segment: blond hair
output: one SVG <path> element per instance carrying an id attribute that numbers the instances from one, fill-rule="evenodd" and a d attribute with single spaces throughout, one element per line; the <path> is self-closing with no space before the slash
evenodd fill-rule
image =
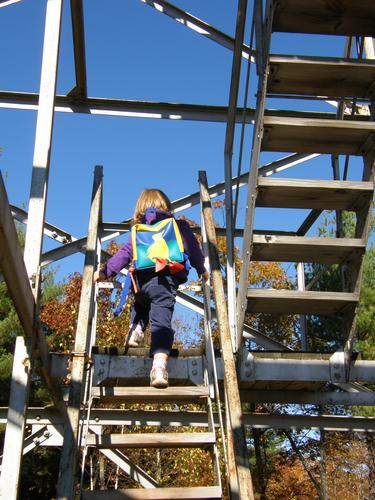
<path id="1" fill-rule="evenodd" d="M 140 223 L 147 209 L 152 207 L 163 211 L 170 212 L 172 208 L 170 199 L 159 189 L 144 189 L 139 196 L 136 204 L 133 217 L 132 224 Z"/>

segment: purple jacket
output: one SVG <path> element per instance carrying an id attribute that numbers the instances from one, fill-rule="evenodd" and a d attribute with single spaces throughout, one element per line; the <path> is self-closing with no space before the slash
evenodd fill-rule
<path id="1" fill-rule="evenodd" d="M 199 244 L 188 223 L 183 220 L 176 220 L 180 231 L 184 247 L 184 251 L 188 255 L 190 263 L 196 270 L 199 276 L 206 271 L 204 264 L 204 257 Z M 107 278 L 114 276 L 131 263 L 133 258 L 133 253 L 131 239 L 131 235 L 130 233 L 128 239 L 118 252 L 109 259 L 104 267 L 103 271 Z M 166 218 L 173 217 L 170 213 L 159 210 L 155 210 L 157 212 L 149 213 L 143 218 L 142 223 L 151 224 L 158 222 Z M 183 282 L 187 280 L 188 270 L 184 269 L 175 275 Z"/>

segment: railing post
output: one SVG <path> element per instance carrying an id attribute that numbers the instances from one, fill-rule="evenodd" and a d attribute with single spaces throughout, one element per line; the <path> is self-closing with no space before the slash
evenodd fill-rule
<path id="1" fill-rule="evenodd" d="M 93 276 L 96 263 L 96 253 L 98 241 L 99 227 L 101 220 L 102 192 L 102 166 L 96 166 L 95 172 L 87 243 L 79 310 L 74 350 L 71 356 L 71 380 L 66 422 L 64 428 L 64 442 L 60 465 L 59 475 L 57 487 L 57 499 L 62 500 L 70 500 L 74 498 L 76 466 L 80 443 L 80 416 L 81 404 L 85 382 L 85 367 L 88 357 L 91 330 L 93 289 Z"/>
<path id="2" fill-rule="evenodd" d="M 219 333 L 224 373 L 224 385 L 227 401 L 226 409 L 229 420 L 229 430 L 231 434 L 227 436 L 229 444 L 233 438 L 233 445 L 234 457 L 230 453 L 228 458 L 235 462 L 229 463 L 229 470 L 233 470 L 237 477 L 238 491 L 231 491 L 232 498 L 253 499 L 253 490 L 249 464 L 248 455 L 239 389 L 236 368 L 232 347 L 232 343 L 226 304 L 222 274 L 219 260 L 214 222 L 205 171 L 199 171 L 199 178 L 203 217 L 207 234 L 209 255 L 211 266 L 211 275 L 216 311 L 216 315 Z"/>

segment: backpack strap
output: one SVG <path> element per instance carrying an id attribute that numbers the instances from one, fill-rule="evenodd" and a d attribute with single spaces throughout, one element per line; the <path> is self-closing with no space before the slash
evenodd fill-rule
<path id="1" fill-rule="evenodd" d="M 118 317 L 122 312 L 124 304 L 125 305 L 131 284 L 133 287 L 134 293 L 137 293 L 138 289 L 134 278 L 134 269 L 135 268 L 131 267 L 128 272 L 126 276 L 119 303 L 115 309 L 114 308 L 113 313 L 114 317 Z"/>

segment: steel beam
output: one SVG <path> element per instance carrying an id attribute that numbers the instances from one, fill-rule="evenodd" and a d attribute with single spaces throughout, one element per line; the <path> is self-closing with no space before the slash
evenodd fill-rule
<path id="1" fill-rule="evenodd" d="M 328 415 L 292 415 L 270 414 L 253 414 L 243 416 L 245 425 L 253 428 L 268 429 L 266 428 L 281 429 L 322 429 L 327 431 L 360 432 L 375 432 L 375 417 L 369 417 L 334 416 Z"/>
<path id="2" fill-rule="evenodd" d="M 33 162 L 32 178 L 29 205 L 29 222 L 27 228 L 24 257 L 28 277 L 32 283 L 35 301 L 38 306 L 40 287 L 40 259 L 42 246 L 48 182 L 54 112 L 54 105 L 56 85 L 62 11 L 62 0 L 48 0 L 46 6 L 46 15 L 40 87 Z M 19 418 L 24 420 L 20 427 L 22 432 L 17 435 L 17 443 L 10 444 L 17 450 L 18 456 L 21 449 L 25 424 L 25 411 L 27 403 L 30 381 L 30 373 L 26 373 L 27 377 L 25 382 L 23 402 L 24 406 L 23 413 Z M 44 337 L 39 335 L 38 344 L 41 348 L 42 370 L 47 376 L 48 382 L 48 352 L 43 344 Z M 38 328 L 33 316 L 31 338 L 30 357 L 34 348 Z M 57 400 L 56 394 L 52 391 L 53 397 Z"/>
<path id="3" fill-rule="evenodd" d="M 106 457 L 113 462 L 134 480 L 140 484 L 144 488 L 154 488 L 158 487 L 158 483 L 148 474 L 142 468 L 137 465 L 128 457 L 124 453 L 119 450 L 115 449 L 113 450 L 104 448 L 99 450 Z M 101 433 L 101 428 L 100 424 L 97 424 L 89 426 L 90 431 L 98 435 L 102 434 Z"/>
<path id="4" fill-rule="evenodd" d="M 68 243 L 76 239 L 71 235 L 65 231 L 45 221 L 44 222 L 44 235 L 48 236 L 49 238 L 53 239 L 58 242 L 64 244 Z M 24 210 L 14 205 L 10 205 L 10 208 L 13 218 L 19 222 L 27 225 L 28 221 L 28 213 Z"/>
<path id="5" fill-rule="evenodd" d="M 226 122 L 227 116 L 227 106 L 215 106 L 195 104 L 178 104 L 117 99 L 99 98 L 88 97 L 85 99 L 76 100 L 69 96 L 57 95 L 55 101 L 55 111 L 60 112 L 123 117 L 180 120 L 202 121 L 213 122 Z M 38 101 L 39 95 L 35 93 L 0 91 L 0 108 L 31 110 L 38 110 Z M 255 112 L 250 108 L 243 110 L 239 107 L 236 114 L 236 121 L 242 122 L 244 115 L 246 123 L 251 123 Z"/>
<path id="6" fill-rule="evenodd" d="M 233 55 L 230 90 L 228 108 L 228 114 L 225 139 L 224 154 L 225 203 L 225 209 L 227 253 L 226 265 L 227 271 L 227 294 L 228 316 L 233 348 L 235 353 L 242 340 L 237 339 L 236 316 L 236 292 L 235 269 L 234 246 L 234 231 L 235 225 L 233 217 L 232 176 L 232 165 L 233 147 L 235 127 L 235 117 L 237 106 L 241 68 L 242 48 L 245 28 L 247 5 L 247 0 L 239 0 L 238 5 L 235 42 Z"/>
<path id="7" fill-rule="evenodd" d="M 277 357 L 270 355 L 267 357 L 257 357 L 254 351 L 251 361 L 253 369 L 249 370 L 247 362 L 249 360 L 244 359 L 240 371 L 240 378 L 241 382 L 250 381 L 266 381 L 270 382 L 275 381 L 288 381 L 323 382 L 330 381 L 334 383 L 338 382 L 331 371 L 329 359 L 320 359 L 312 353 L 310 359 L 308 352 L 299 359 L 294 359 L 291 354 L 286 354 L 282 357 Z M 364 382 L 369 383 L 375 381 L 375 361 L 370 361 L 356 360 L 351 362 L 350 373 L 350 378 L 349 382 Z"/>
<path id="8" fill-rule="evenodd" d="M 301 153 L 296 153 L 272 162 L 269 164 L 259 167 L 258 172 L 260 176 L 268 176 L 273 175 L 280 172 L 320 156 L 319 154 L 312 154 L 308 155 Z"/>
<path id="9" fill-rule="evenodd" d="M 79 239 L 74 239 L 74 241 L 65 244 L 61 247 L 56 248 L 44 253 L 41 258 L 40 266 L 44 267 L 53 263 L 61 259 L 69 256 L 79 252 L 85 253 L 86 248 L 87 236 Z"/>
<path id="10" fill-rule="evenodd" d="M 76 113 L 110 116 L 159 119 L 183 120 L 213 122 L 226 122 L 228 107 L 211 105 L 163 103 L 157 102 L 91 97 L 77 100 L 67 95 L 57 95 L 55 99 L 55 112 Z M 38 93 L 20 92 L 0 91 L 0 108 L 38 111 Z M 288 110 L 275 110 L 265 110 L 265 115 L 284 118 L 325 119 L 335 119 L 337 113 L 325 112 L 302 111 Z M 237 108 L 236 117 L 236 123 L 253 124 L 256 111 L 254 108 Z M 370 116 L 357 115 L 353 118 L 346 114 L 343 119 L 349 119 L 356 122 L 370 122 Z"/>
<path id="11" fill-rule="evenodd" d="M 69 95 L 76 98 L 83 98 L 87 97 L 86 61 L 85 54 L 84 23 L 83 7 L 82 0 L 70 0 L 71 11 L 72 29 L 73 36 L 74 56 L 75 67 L 76 85 Z"/>
<path id="12" fill-rule="evenodd" d="M 93 408 L 90 413 L 89 426 L 132 426 L 137 425 L 183 427 L 190 426 L 207 428 L 207 413 L 203 411 L 183 411 L 133 410 L 124 411 L 119 409 L 100 408 Z M 330 431 L 375 432 L 375 417 L 329 415 L 275 414 L 243 413 L 245 425 L 260 428 L 320 428 Z M 297 400 L 299 404 L 306 404 L 315 405 L 320 401 L 326 404 L 347 404 L 348 395 L 340 392 L 315 392 L 311 393 L 298 391 L 247 391 L 242 402 L 276 402 L 280 401 L 288 403 Z M 27 424 L 33 426 L 32 441 L 36 437 L 41 437 L 37 445 L 46 446 L 62 446 L 62 418 L 59 413 L 47 408 L 30 408 Z M 373 392 L 372 399 L 356 399 L 355 404 L 374 405 L 375 394 Z M 0 424 L 6 423 L 7 409 L 3 407 L 0 411 Z M 25 441 L 24 451 L 31 447 L 30 438 Z M 214 412 L 215 424 L 218 425 L 218 415 Z M 308 394 L 302 401 L 301 396 Z M 306 402 L 309 396 L 311 402 Z"/>
<path id="13" fill-rule="evenodd" d="M 1 269 L 5 279 L 9 293 L 13 301 L 22 326 L 26 334 L 31 336 L 33 329 L 35 301 L 28 278 L 13 218 L 11 213 L 5 188 L 1 174 L 0 175 L 0 243 Z"/>
<path id="14" fill-rule="evenodd" d="M 258 84 L 257 101 L 255 119 L 255 123 L 253 131 L 252 150 L 251 154 L 250 169 L 248 180 L 248 190 L 246 200 L 246 206 L 245 223 L 241 255 L 242 264 L 241 269 L 238 286 L 237 301 L 237 329 L 241 331 L 244 323 L 247 304 L 247 293 L 250 265 L 252 245 L 252 238 L 254 226 L 255 206 L 258 181 L 261 144 L 264 130 L 263 125 L 264 116 L 268 74 L 265 67 L 257 69 L 262 71 L 259 77 Z M 265 63 L 268 56 L 269 41 L 271 30 L 271 23 L 268 19 L 267 29 L 263 29 L 262 36 L 263 39 L 261 49 Z M 263 13 L 257 13 L 256 10 L 262 9 L 263 2 L 256 2 L 254 5 L 254 17 L 259 21 Z M 267 2 L 267 6 L 271 5 Z"/>
<path id="15" fill-rule="evenodd" d="M 222 32 L 203 21 L 180 9 L 170 3 L 163 0 L 140 0 L 144 3 L 152 7 L 156 10 L 174 19 L 188 28 L 233 51 L 235 44 L 235 39 Z M 243 57 L 247 58 L 254 53 L 247 45 L 243 44 L 241 50 Z"/>
<path id="16" fill-rule="evenodd" d="M 241 400 L 245 403 L 266 403 L 289 404 L 316 405 L 334 405 L 357 406 L 375 406 L 375 392 L 363 392 L 353 393 L 333 391 L 329 391 L 323 392 L 319 391 L 277 390 L 259 390 L 251 388 L 252 389 L 241 389 Z"/>
<path id="17" fill-rule="evenodd" d="M 0 8 L 8 6 L 12 4 L 20 2 L 22 0 L 0 0 Z"/>
<path id="18" fill-rule="evenodd" d="M 8 202 L 7 196 L 1 175 L 0 176 L 0 252 L 2 267 L 2 272 L 6 282 L 8 291 L 11 296 L 22 326 L 27 337 L 32 340 L 29 347 L 31 356 L 35 347 L 37 348 L 42 362 L 41 368 L 43 376 L 55 402 L 58 402 L 58 385 L 51 380 L 49 371 L 50 367 L 50 363 L 49 350 L 44 335 L 36 335 L 36 329 L 40 326 L 34 322 L 35 299 L 28 278 L 13 219 Z M 29 385 L 24 388 L 28 396 Z"/>
<path id="19" fill-rule="evenodd" d="M 56 85 L 62 9 L 62 0 L 48 0 L 47 6 L 40 88 L 33 163 L 31 187 L 28 214 L 29 223 L 27 227 L 24 258 L 29 279 L 37 276 L 41 253 L 48 183 L 54 112 L 54 105 Z"/>
<path id="20" fill-rule="evenodd" d="M 330 358 L 322 359 L 315 353 L 299 353 L 286 351 L 278 353 L 263 351 L 253 351 L 251 358 L 251 374 L 249 370 L 249 359 L 245 358 L 240 368 L 240 381 L 244 383 L 260 381 L 275 382 L 322 382 L 331 381 L 334 385 L 338 384 L 330 365 Z M 152 359 L 129 355 L 94 354 L 94 385 L 102 385 L 116 379 L 129 380 L 133 378 L 143 379 L 147 382 Z M 202 358 L 198 356 L 170 358 L 170 378 L 178 380 L 189 380 L 194 384 L 201 385 L 203 378 Z M 359 383 L 371 383 L 375 381 L 375 361 L 355 360 L 351 365 L 350 383 L 340 387 L 353 394 L 361 392 L 375 394 L 368 389 Z M 68 355 L 51 354 L 51 377 L 62 377 L 66 376 L 68 361 Z M 216 359 L 219 378 L 223 380 L 222 362 L 221 358 Z"/>
<path id="21" fill-rule="evenodd" d="M 124 472 L 131 478 L 135 481 L 139 483 L 143 488 L 155 488 L 159 485 L 155 480 L 140 467 L 133 462 L 125 455 L 120 450 L 100 449 L 100 453 L 101 453 L 118 466 Z"/>
<path id="22" fill-rule="evenodd" d="M 324 210 L 314 209 L 310 211 L 310 212 L 303 222 L 297 230 L 296 235 L 300 236 L 304 236 L 320 216 Z"/>
<path id="23" fill-rule="evenodd" d="M 253 13 L 253 22 L 255 26 L 256 48 L 256 60 L 257 74 L 262 76 L 266 61 L 267 57 L 265 51 L 264 34 L 263 11 L 263 0 L 254 0 Z"/>

